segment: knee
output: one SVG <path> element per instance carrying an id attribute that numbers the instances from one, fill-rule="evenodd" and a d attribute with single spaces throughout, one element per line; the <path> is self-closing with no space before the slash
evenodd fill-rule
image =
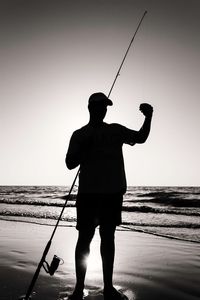
<path id="1" fill-rule="evenodd" d="M 100 228 L 100 233 L 101 241 L 104 242 L 109 243 L 113 243 L 115 239 L 115 227 L 113 228 L 114 227 L 110 228 L 106 228 L 102 227 L 104 228 Z"/>
<path id="2" fill-rule="evenodd" d="M 91 242 L 94 235 L 94 230 L 80 230 L 79 233 L 78 241 L 77 242 L 77 246 L 85 248 L 88 248 L 89 247 Z"/>

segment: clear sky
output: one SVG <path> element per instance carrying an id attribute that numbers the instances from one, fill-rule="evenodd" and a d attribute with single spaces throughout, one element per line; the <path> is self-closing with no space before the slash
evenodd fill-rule
<path id="1" fill-rule="evenodd" d="M 91 93 L 98 91 L 108 93 L 124 54 L 140 19 L 145 10 L 148 11 L 111 95 L 114 105 L 109 108 L 105 121 L 109 123 L 116 122 L 136 130 L 140 128 L 144 119 L 138 108 L 140 103 L 148 102 L 154 106 L 154 117 L 150 137 L 146 143 L 132 147 L 124 145 L 124 155 L 128 185 L 200 185 L 200 140 L 199 136 L 200 126 L 200 101 L 199 97 L 200 77 L 200 0 L 137 0 L 56 0 L 52 1 L 34 0 L 7 0 L 0 3 L 0 59 L 1 105 L 0 114 L 1 136 L 0 159 L 0 185 L 7 185 L 53 185 L 71 185 L 76 172 L 67 170 L 64 161 L 71 133 L 88 122 L 87 100 Z"/>

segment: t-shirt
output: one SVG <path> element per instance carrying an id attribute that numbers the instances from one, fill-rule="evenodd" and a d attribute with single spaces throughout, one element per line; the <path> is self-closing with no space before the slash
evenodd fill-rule
<path id="1" fill-rule="evenodd" d="M 74 155 L 84 153 L 82 161 L 80 162 L 79 185 L 78 193 L 83 193 L 106 194 L 125 193 L 127 188 L 122 149 L 123 144 L 135 145 L 136 141 L 136 131 L 129 129 L 119 124 L 111 124 L 103 123 L 98 127 L 94 127 L 89 124 L 75 131 L 71 138 L 67 155 Z"/>

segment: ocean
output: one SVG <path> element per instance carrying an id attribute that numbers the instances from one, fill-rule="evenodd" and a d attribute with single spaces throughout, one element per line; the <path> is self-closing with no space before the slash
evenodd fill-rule
<path id="1" fill-rule="evenodd" d="M 151 234 L 196 242 L 200 243 L 200 187 L 135 187 L 129 186 L 127 192 L 124 196 L 122 216 L 124 221 L 116 230 L 126 230 L 139 231 Z M 16 222 L 35 223 L 43 225 L 48 225 L 53 227 L 56 223 L 65 202 L 66 195 L 68 194 L 69 187 L 59 186 L 0 186 L 0 219 Z M 76 211 L 75 207 L 76 191 L 76 187 L 65 209 L 59 226 L 76 226 Z"/>

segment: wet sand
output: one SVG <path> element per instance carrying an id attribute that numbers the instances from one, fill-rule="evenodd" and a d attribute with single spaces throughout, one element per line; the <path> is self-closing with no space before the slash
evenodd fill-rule
<path id="1" fill-rule="evenodd" d="M 116 253 L 114 275 L 114 282 L 117 287 L 127 291 L 131 300 L 196 300 L 200 299 L 200 244 L 196 243 L 174 240 L 143 233 L 128 231 L 116 231 Z M 19 296 L 25 294 L 41 257 L 45 246 L 51 235 L 53 228 L 52 226 L 41 225 L 18 222 L 5 221 L 0 220 L 0 237 L 1 241 L 0 246 L 0 300 L 17 300 Z M 66 295 L 72 291 L 75 283 L 74 258 L 74 252 L 77 236 L 77 230 L 73 227 L 60 227 L 56 233 L 46 260 L 50 263 L 54 254 L 58 255 L 64 260 L 64 264 L 60 265 L 54 276 L 48 275 L 42 268 L 36 284 L 33 290 L 32 300 L 49 300 L 64 299 Z M 98 290 L 102 288 L 102 274 L 101 261 L 99 251 L 99 235 L 98 228 L 91 246 L 91 254 L 88 263 L 88 269 L 86 279 L 86 287 L 88 291 Z"/>

